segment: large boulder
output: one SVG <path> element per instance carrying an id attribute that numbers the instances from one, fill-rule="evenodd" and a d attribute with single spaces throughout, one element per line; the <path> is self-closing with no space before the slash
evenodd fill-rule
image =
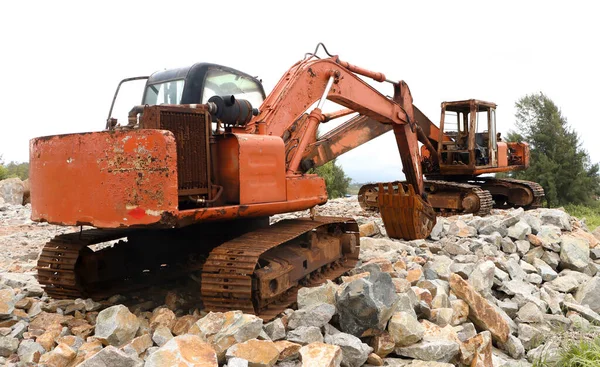
<path id="1" fill-rule="evenodd" d="M 392 279 L 388 273 L 381 272 L 371 274 L 366 278 L 359 278 L 343 285 L 336 294 L 336 305 L 339 315 L 339 321 L 342 331 L 359 337 L 364 336 L 371 335 L 379 331 L 385 330 L 386 324 L 394 312 L 398 299 Z"/>
<path id="2" fill-rule="evenodd" d="M 15 205 L 23 205 L 23 197 L 25 189 L 23 182 L 18 178 L 9 178 L 0 181 L 0 196 L 4 201 L 5 203 Z"/>
<path id="3" fill-rule="evenodd" d="M 204 343 L 199 336 L 187 334 L 178 336 L 172 339 L 149 356 L 146 360 L 145 367 L 165 367 L 169 366 L 190 367 L 218 367 L 217 354 L 211 345 L 205 342 Z"/>
<path id="4" fill-rule="evenodd" d="M 140 325 L 138 318 L 124 305 L 116 305 L 101 311 L 98 315 L 96 320 L 95 335 L 96 337 L 106 341 L 108 344 L 120 347 L 132 341 Z"/>

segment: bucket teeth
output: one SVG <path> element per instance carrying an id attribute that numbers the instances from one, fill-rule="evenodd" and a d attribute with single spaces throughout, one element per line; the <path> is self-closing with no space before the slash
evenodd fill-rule
<path id="1" fill-rule="evenodd" d="M 382 219 L 388 236 L 392 238 L 410 240 L 427 238 L 436 222 L 436 214 L 432 207 L 421 196 L 416 194 L 414 188 L 410 184 L 405 187 L 401 183 L 393 182 L 387 183 L 378 183 L 378 204 Z"/>

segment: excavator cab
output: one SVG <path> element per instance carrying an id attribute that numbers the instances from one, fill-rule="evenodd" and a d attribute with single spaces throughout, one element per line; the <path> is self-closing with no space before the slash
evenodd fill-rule
<path id="1" fill-rule="evenodd" d="M 496 129 L 496 104 L 479 100 L 471 99 L 462 101 L 442 102 L 438 146 L 438 155 L 441 175 L 457 175 L 474 176 L 485 173 L 492 173 L 507 170 L 517 169 L 521 166 L 525 167 L 528 163 L 528 146 L 524 143 L 506 143 L 501 141 L 501 136 Z"/>

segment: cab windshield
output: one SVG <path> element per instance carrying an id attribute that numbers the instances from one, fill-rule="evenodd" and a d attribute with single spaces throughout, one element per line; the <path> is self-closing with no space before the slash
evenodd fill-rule
<path id="1" fill-rule="evenodd" d="M 236 74 L 230 72 L 217 69 L 212 69 L 207 72 L 205 80 L 201 103 L 207 103 L 210 97 L 217 95 L 219 96 L 232 95 L 237 99 L 245 99 L 249 101 L 253 107 L 259 108 L 264 99 L 261 86 L 255 80 Z"/>

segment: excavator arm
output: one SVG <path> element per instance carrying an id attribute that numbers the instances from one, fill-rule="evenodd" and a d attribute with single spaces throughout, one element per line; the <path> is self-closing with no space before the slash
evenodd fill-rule
<path id="1" fill-rule="evenodd" d="M 417 135 L 411 95 L 406 82 L 394 83 L 394 99 L 388 98 L 359 78 L 357 73 L 381 81 L 385 80 L 385 75 L 354 66 L 335 57 L 324 59 L 316 59 L 304 60 L 294 65 L 282 78 L 261 106 L 260 113 L 251 120 L 246 129 L 251 132 L 263 125 L 267 135 L 281 136 L 286 144 L 286 166 L 289 174 L 300 174 L 320 163 L 325 163 L 324 156 L 314 161 L 309 153 L 316 149 L 318 125 L 326 120 L 320 108 L 325 98 L 360 114 L 360 118 L 351 120 L 342 126 L 336 135 L 342 140 L 333 157 L 356 147 L 389 130 L 394 130 L 407 181 L 411 184 L 418 195 L 423 194 L 423 175 L 421 171 Z M 319 105 L 306 115 L 306 111 L 318 101 Z"/>
<path id="2" fill-rule="evenodd" d="M 246 132 L 281 136 L 285 144 L 287 176 L 301 175 L 313 167 L 318 166 L 390 130 L 394 132 L 408 185 L 380 184 L 379 207 L 388 234 L 392 237 L 410 239 L 427 237 L 435 223 L 435 215 L 425 196 L 418 142 L 420 135 L 423 140 L 428 140 L 417 124 L 411 93 L 406 82 L 392 82 L 394 89 L 394 97 L 389 99 L 361 79 L 358 75 L 369 77 L 379 82 L 388 81 L 384 74 L 361 68 L 340 60 L 336 55 L 326 59 L 305 59 L 294 65 L 282 78 L 261 106 L 260 111 L 246 126 Z M 348 108 L 333 116 L 341 116 L 356 111 L 360 116 L 348 121 L 321 139 L 317 139 L 318 125 L 329 120 L 330 116 L 324 115 L 321 109 L 326 99 Z M 316 107 L 306 113 L 316 102 Z"/>

